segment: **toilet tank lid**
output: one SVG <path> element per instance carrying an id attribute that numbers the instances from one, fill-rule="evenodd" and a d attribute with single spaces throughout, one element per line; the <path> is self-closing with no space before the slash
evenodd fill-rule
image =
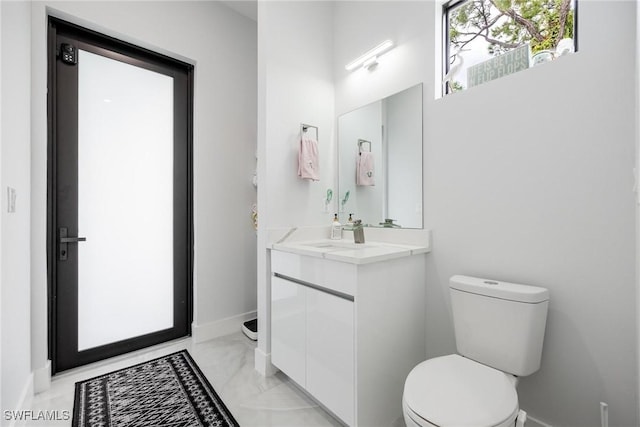
<path id="1" fill-rule="evenodd" d="M 460 275 L 455 275 L 450 278 L 450 288 L 461 291 L 491 297 L 507 300 L 526 303 L 540 303 L 549 300 L 549 293 L 548 289 L 541 287 L 504 282 L 495 280 L 478 278 Z"/>

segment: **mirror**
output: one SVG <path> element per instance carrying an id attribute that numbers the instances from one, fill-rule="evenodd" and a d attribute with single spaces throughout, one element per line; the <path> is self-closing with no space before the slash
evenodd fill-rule
<path id="1" fill-rule="evenodd" d="M 341 222 L 345 224 L 350 213 L 354 219 L 361 219 L 366 226 L 414 228 L 423 228 L 422 199 L 423 176 L 422 171 L 423 111 L 422 83 L 408 89 L 345 114 L 338 118 L 338 206 Z"/>

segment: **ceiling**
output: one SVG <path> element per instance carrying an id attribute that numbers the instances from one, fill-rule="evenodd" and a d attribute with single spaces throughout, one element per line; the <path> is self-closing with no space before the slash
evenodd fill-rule
<path id="1" fill-rule="evenodd" d="M 220 2 L 244 16 L 245 16 L 257 22 L 257 0 L 221 0 Z"/>

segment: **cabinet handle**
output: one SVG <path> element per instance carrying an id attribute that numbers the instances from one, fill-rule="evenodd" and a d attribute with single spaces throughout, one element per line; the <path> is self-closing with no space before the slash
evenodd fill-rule
<path id="1" fill-rule="evenodd" d="M 273 276 L 310 288 L 344 299 L 349 301 L 354 302 L 354 296 L 338 291 L 321 286 L 294 278 L 277 273 L 274 273 Z"/>

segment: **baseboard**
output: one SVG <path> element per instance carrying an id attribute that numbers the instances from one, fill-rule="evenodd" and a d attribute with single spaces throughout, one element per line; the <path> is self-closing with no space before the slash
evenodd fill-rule
<path id="1" fill-rule="evenodd" d="M 261 375 L 265 376 L 269 376 L 273 375 L 279 371 L 271 362 L 271 355 L 265 353 L 258 347 L 254 351 L 255 359 L 255 368 Z"/>
<path id="2" fill-rule="evenodd" d="M 32 372 L 28 377 L 27 381 L 24 386 L 17 406 L 15 409 L 14 414 L 21 414 L 14 417 L 10 417 L 8 427 L 14 427 L 21 426 L 25 425 L 25 420 L 19 418 L 22 418 L 22 414 L 31 406 L 32 400 L 34 393 L 34 376 Z M 7 421 L 7 414 L 3 414 L 3 419 Z"/>
<path id="3" fill-rule="evenodd" d="M 34 392 L 37 394 L 49 390 L 51 383 L 51 360 L 47 360 L 44 366 L 35 370 L 34 371 Z"/>
<path id="4" fill-rule="evenodd" d="M 527 414 L 527 420 L 525 424 L 525 427 L 553 427 L 553 426 Z"/>
<path id="5" fill-rule="evenodd" d="M 253 311 L 207 323 L 201 325 L 193 324 L 192 327 L 192 338 L 194 343 L 199 343 L 240 331 L 242 325 L 245 321 L 253 319 L 257 317 L 256 311 Z"/>

